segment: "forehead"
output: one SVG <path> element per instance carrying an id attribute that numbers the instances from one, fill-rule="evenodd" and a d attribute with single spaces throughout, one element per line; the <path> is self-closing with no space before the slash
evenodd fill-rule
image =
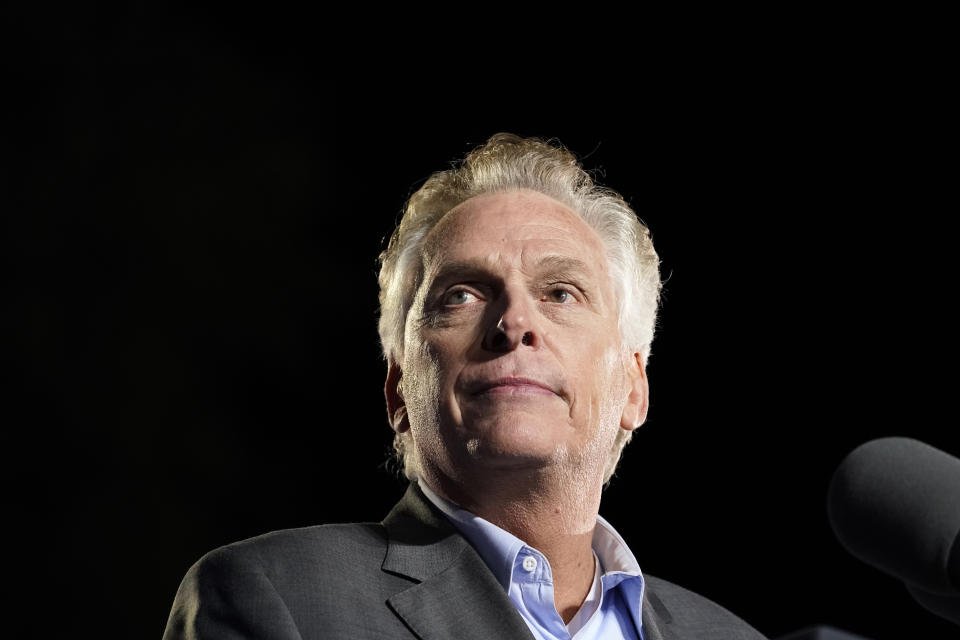
<path id="1" fill-rule="evenodd" d="M 449 261 L 476 260 L 518 268 L 530 267 L 546 256 L 572 258 L 583 262 L 599 274 L 608 274 L 604 246 L 597 233 L 578 216 L 563 204 L 541 193 L 527 190 L 478 195 L 465 201 L 450 211 L 429 233 L 424 246 L 424 261 L 428 272 L 434 271 Z"/>

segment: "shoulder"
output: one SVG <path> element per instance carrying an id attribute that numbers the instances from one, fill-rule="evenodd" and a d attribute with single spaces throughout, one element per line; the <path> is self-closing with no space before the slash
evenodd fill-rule
<path id="1" fill-rule="evenodd" d="M 377 569 L 382 561 L 387 542 L 386 532 L 380 524 L 362 523 L 358 524 L 331 524 L 275 531 L 219 547 L 204 555 L 190 570 L 201 578 L 217 576 L 225 572 L 257 571 L 280 583 L 318 573 L 330 574 L 341 567 L 348 566 L 355 570 L 361 565 L 375 563 Z"/>
<path id="2" fill-rule="evenodd" d="M 387 546 L 385 529 L 380 524 L 340 524 L 277 531 L 223 546 L 207 553 L 190 568 L 180 585 L 168 621 L 164 640 L 181 640 L 187 638 L 281 638 L 324 637 L 321 629 L 335 629 L 334 637 L 351 637 L 350 625 L 355 623 L 349 612 L 360 603 L 372 604 L 371 597 L 378 597 L 385 588 L 399 589 L 402 585 L 386 584 L 385 575 L 381 569 Z M 388 626 L 392 620 L 379 621 Z"/>
<path id="3" fill-rule="evenodd" d="M 765 640 L 764 636 L 743 620 L 715 602 L 684 588 L 654 576 L 645 576 L 645 590 L 644 605 L 652 608 L 651 614 L 659 621 L 669 626 L 681 637 L 691 637 L 722 640 Z"/>

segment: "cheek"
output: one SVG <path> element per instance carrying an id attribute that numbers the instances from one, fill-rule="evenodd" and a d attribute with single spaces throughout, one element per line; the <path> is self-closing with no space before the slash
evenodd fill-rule
<path id="1" fill-rule="evenodd" d="M 407 399 L 408 409 L 411 413 L 415 412 L 421 407 L 429 407 L 434 405 L 433 399 L 436 394 L 439 377 L 439 370 L 438 363 L 432 358 L 430 353 L 423 343 L 413 345 L 409 344 L 405 355 L 403 369 L 404 385 L 408 395 Z"/>
<path id="2" fill-rule="evenodd" d="M 621 350 L 619 344 L 599 343 L 586 343 L 580 334 L 579 344 L 582 348 L 567 352 L 567 357 L 563 359 L 566 378 L 571 384 L 574 395 L 574 406 L 572 413 L 579 424 L 590 425 L 586 432 L 591 433 L 597 429 L 602 430 L 613 424 L 619 425 L 623 404 L 626 397 L 625 386 L 626 374 L 623 365 Z"/>
<path id="3" fill-rule="evenodd" d="M 608 340 L 604 339 L 593 342 L 587 342 L 581 332 L 576 339 L 582 346 L 577 352 L 572 365 L 577 373 L 583 376 L 583 380 L 589 380 L 593 382 L 595 388 L 606 388 L 611 382 L 620 378 L 623 368 L 620 342 L 612 343 Z M 589 334 L 600 338 L 608 334 L 606 330 L 596 329 Z"/>
<path id="4" fill-rule="evenodd" d="M 610 345 L 600 351 L 592 362 L 594 366 L 592 375 L 595 385 L 595 403 L 600 425 L 606 427 L 612 424 L 619 425 L 620 417 L 626 397 L 626 390 L 627 378 L 623 362 L 623 357 L 619 346 Z"/>
<path id="5" fill-rule="evenodd" d="M 449 405 L 456 373 L 455 358 L 451 357 L 451 351 L 434 341 L 426 340 L 418 340 L 407 349 L 404 360 L 404 385 L 408 392 L 407 403 L 412 427 L 434 427 L 443 416 L 451 411 Z"/>

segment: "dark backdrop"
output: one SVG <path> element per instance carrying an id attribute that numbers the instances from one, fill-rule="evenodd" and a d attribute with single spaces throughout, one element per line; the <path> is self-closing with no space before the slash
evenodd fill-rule
<path id="1" fill-rule="evenodd" d="M 953 239 L 943 229 L 941 131 L 948 113 L 934 70 L 908 57 L 896 40 L 855 45 L 799 36 L 778 47 L 778 36 L 701 41 L 674 23 L 670 36 L 621 52 L 560 46 L 562 33 L 528 46 L 490 32 L 427 43 L 424 59 L 402 57 L 414 36 L 376 43 L 336 40 L 340 26 L 275 12 L 134 7 L 14 16 L 23 44 L 9 48 L 7 155 L 3 253 L 14 282 L 5 296 L 13 395 L 5 435 L 14 519 L 8 524 L 24 636 L 159 637 L 181 576 L 206 550 L 269 530 L 337 521 L 380 520 L 404 488 L 384 467 L 391 440 L 380 390 L 385 370 L 376 341 L 376 258 L 410 191 L 496 131 L 560 138 L 605 183 L 624 194 L 652 230 L 667 284 L 649 371 L 653 405 L 604 500 L 602 512 L 630 542 L 644 570 L 710 596 L 772 637 L 813 623 L 828 623 L 876 638 L 954 638 L 956 629 L 921 610 L 895 581 L 845 555 L 825 521 L 825 492 L 832 470 L 852 447 L 874 437 L 906 434 L 960 455 L 948 400 L 955 376 Z"/>

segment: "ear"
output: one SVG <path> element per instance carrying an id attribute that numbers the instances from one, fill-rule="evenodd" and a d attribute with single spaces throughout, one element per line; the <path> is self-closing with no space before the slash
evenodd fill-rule
<path id="1" fill-rule="evenodd" d="M 630 385 L 628 396 L 621 417 L 621 428 L 631 431 L 642 425 L 646 420 L 649 403 L 649 388 L 643 359 L 640 353 L 633 353 L 627 365 L 627 372 Z"/>
<path id="2" fill-rule="evenodd" d="M 403 433 L 410 428 L 401 382 L 402 378 L 402 372 L 399 366 L 391 360 L 388 364 L 388 368 L 384 390 L 389 423 L 396 433 Z"/>

